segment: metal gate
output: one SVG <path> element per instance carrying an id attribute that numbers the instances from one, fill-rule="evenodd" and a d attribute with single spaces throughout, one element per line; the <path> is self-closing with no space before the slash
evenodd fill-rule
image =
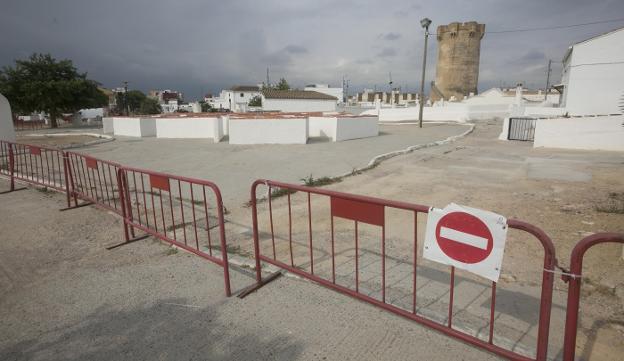
<path id="1" fill-rule="evenodd" d="M 536 119 L 532 118 L 509 118 L 508 140 L 533 141 L 535 133 Z"/>

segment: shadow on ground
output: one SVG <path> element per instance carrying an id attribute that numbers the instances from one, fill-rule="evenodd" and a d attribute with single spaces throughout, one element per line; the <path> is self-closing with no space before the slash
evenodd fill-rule
<path id="1" fill-rule="evenodd" d="M 288 336 L 271 337 L 244 330 L 237 329 L 232 323 L 218 319 L 217 309 L 211 306 L 204 308 L 186 305 L 186 299 L 165 299 L 154 305 L 135 308 L 130 311 L 120 311 L 108 306 L 100 307 L 77 323 L 64 328 L 60 328 L 0 350 L 0 360 L 166 360 L 197 359 L 224 360 L 295 359 L 302 352 L 302 345 Z"/>

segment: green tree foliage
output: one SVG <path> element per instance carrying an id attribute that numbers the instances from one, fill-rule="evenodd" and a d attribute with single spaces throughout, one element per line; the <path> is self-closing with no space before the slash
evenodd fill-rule
<path id="1" fill-rule="evenodd" d="M 262 106 L 262 100 L 261 96 L 257 95 L 250 99 L 250 100 L 248 104 L 249 106 L 258 107 Z"/>
<path id="2" fill-rule="evenodd" d="M 161 111 L 161 107 L 156 99 L 149 98 L 142 92 L 138 90 L 129 90 L 125 93 L 116 93 L 116 102 L 117 106 L 116 113 L 119 114 L 159 114 Z"/>
<path id="3" fill-rule="evenodd" d="M 71 60 L 62 60 L 58 61 L 49 54 L 39 54 L 35 53 L 25 60 L 16 60 L 15 67 L 4 66 L 0 71 L 0 93 L 4 94 L 10 102 L 13 112 L 25 114 L 35 112 L 46 112 L 50 118 L 50 123 L 53 128 L 57 128 L 57 118 L 64 113 L 73 113 L 84 108 L 94 108 L 103 106 L 108 103 L 108 97 L 98 89 L 98 83 L 87 78 L 87 74 L 78 72 Z"/>
<path id="4" fill-rule="evenodd" d="M 285 78 L 280 78 L 279 82 L 278 83 L 275 87 L 275 89 L 280 90 L 290 90 L 290 86 L 286 80 Z"/>
<path id="5" fill-rule="evenodd" d="M 201 111 L 204 112 L 211 112 L 212 110 L 212 106 L 208 103 L 207 102 L 202 100 L 202 101 L 199 102 L 201 107 Z"/>

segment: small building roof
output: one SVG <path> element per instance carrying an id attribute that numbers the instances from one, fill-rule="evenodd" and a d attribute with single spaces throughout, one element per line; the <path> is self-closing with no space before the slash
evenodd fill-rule
<path id="1" fill-rule="evenodd" d="M 261 89 L 257 86 L 241 85 L 235 85 L 237 86 L 233 86 L 228 90 L 237 91 L 257 92 Z"/>
<path id="2" fill-rule="evenodd" d="M 337 98 L 333 96 L 315 91 L 289 90 L 277 90 L 269 89 L 262 92 L 265 98 L 270 99 L 294 99 L 301 100 L 299 99 L 314 100 L 337 100 Z"/>

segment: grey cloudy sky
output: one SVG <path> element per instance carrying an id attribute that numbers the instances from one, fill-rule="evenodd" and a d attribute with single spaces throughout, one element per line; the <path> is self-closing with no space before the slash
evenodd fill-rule
<path id="1" fill-rule="evenodd" d="M 396 85 L 413 90 L 419 86 L 423 41 L 419 20 L 426 16 L 433 20 L 432 31 L 439 25 L 455 21 L 475 20 L 486 24 L 486 31 L 566 25 L 624 17 L 624 0 L 525 0 L 521 1 L 489 0 L 406 1 L 292 0 L 236 0 L 224 1 L 190 0 L 167 1 L 157 0 L 0 0 L 2 7 L 0 17 L 0 65 L 8 65 L 35 52 L 48 52 L 57 58 L 71 58 L 78 68 L 107 87 L 119 86 L 126 79 L 131 87 L 140 89 L 165 88 L 183 90 L 188 98 L 196 98 L 203 92 L 214 92 L 234 84 L 255 84 L 266 79 L 266 67 L 270 66 L 272 80 L 284 76 L 292 85 L 301 87 L 308 83 L 329 83 L 339 87 L 343 74 L 350 79 L 352 90 L 375 86 L 386 90 L 389 70 Z M 561 30 L 496 34 L 486 34 L 482 42 L 479 89 L 483 90 L 501 84 L 511 85 L 521 81 L 532 87 L 544 87 L 547 59 L 559 62 L 570 44 L 624 25 L 623 21 Z M 432 36 L 429 49 L 427 83 L 434 78 L 437 43 Z M 558 81 L 560 69 L 558 63 L 554 68 L 554 78 Z"/>

